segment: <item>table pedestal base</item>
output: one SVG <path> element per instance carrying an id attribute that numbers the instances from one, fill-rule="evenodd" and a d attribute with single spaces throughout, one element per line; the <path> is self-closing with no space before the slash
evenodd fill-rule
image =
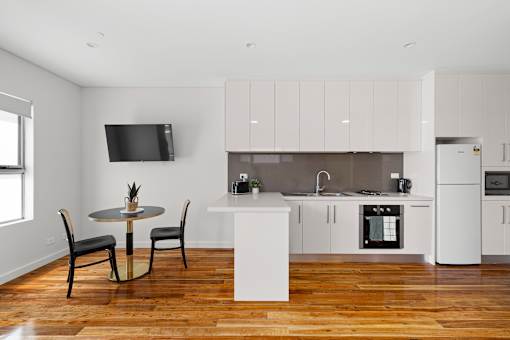
<path id="1" fill-rule="evenodd" d="M 149 265 L 146 261 L 142 262 L 134 261 L 132 266 L 132 270 L 128 272 L 128 268 L 127 264 L 122 264 L 118 265 L 118 270 L 120 278 L 120 281 L 127 281 L 131 280 L 136 279 L 148 273 Z M 112 270 L 108 276 L 108 279 L 112 281 L 116 281 L 115 275 Z"/>

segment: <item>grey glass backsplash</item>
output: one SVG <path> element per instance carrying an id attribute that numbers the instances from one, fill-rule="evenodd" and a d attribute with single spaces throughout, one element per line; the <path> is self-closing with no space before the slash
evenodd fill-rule
<path id="1" fill-rule="evenodd" d="M 356 153 L 334 154 L 317 153 L 309 154 L 264 154 L 228 153 L 228 175 L 229 191 L 231 182 L 238 179 L 240 173 L 247 173 L 250 178 L 259 178 L 262 182 L 262 191 L 289 192 L 313 192 L 315 185 L 316 175 L 319 170 L 327 170 L 331 175 L 331 181 L 327 182 L 327 176 L 321 174 L 321 184 L 326 186 L 325 190 L 330 192 L 347 191 L 357 191 L 363 189 L 386 191 L 397 191 L 397 181 L 389 177 L 392 172 L 397 172 L 403 178 L 403 153 Z"/>

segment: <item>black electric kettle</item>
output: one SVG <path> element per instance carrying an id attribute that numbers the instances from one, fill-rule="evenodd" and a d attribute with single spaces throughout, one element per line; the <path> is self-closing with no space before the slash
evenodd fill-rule
<path id="1" fill-rule="evenodd" d="M 410 191 L 412 187 L 412 181 L 409 179 L 405 178 L 401 178 L 399 179 L 398 180 L 398 186 L 397 191 L 400 193 L 410 193 Z"/>

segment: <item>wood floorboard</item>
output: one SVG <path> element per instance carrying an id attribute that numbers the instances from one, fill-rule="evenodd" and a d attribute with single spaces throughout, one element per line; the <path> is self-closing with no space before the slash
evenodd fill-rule
<path id="1" fill-rule="evenodd" d="M 304 262 L 291 262 L 290 267 L 290 302 L 233 302 L 233 251 L 220 249 L 188 249 L 189 270 L 184 269 L 178 252 L 157 253 L 152 273 L 138 280 L 118 284 L 107 280 L 108 263 L 77 270 L 73 298 L 66 299 L 67 258 L 63 258 L 0 287 L 0 336 L 9 339 L 37 338 L 42 339 L 167 339 L 178 338 L 201 339 L 205 338 L 226 339 L 237 337 L 256 339 L 320 339 L 340 337 L 347 339 L 498 339 L 510 338 L 510 265 L 452 266 L 432 266 L 427 264 Z M 136 260 L 148 259 L 148 249 L 136 250 Z M 98 254 L 89 256 L 85 261 L 100 259 Z M 119 249 L 119 262 L 122 262 L 122 250 Z"/>

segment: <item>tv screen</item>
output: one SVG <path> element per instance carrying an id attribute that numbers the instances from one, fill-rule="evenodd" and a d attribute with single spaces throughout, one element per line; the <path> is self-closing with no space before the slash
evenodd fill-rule
<path id="1" fill-rule="evenodd" d="M 132 124 L 130 125 L 105 125 L 108 150 L 110 162 L 148 161 L 174 161 L 174 153 L 172 133 L 172 124 Z"/>

